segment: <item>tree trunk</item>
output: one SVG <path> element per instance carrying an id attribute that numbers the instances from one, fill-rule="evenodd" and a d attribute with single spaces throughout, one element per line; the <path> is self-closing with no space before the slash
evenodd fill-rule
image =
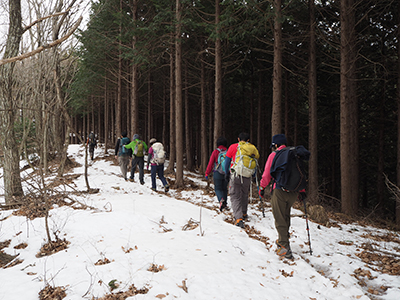
<path id="1" fill-rule="evenodd" d="M 104 133 L 105 133 L 104 137 L 105 141 L 104 140 L 105 146 L 105 155 L 107 152 L 109 141 L 109 112 L 108 93 L 107 74 L 106 73 L 105 78 L 104 99 Z"/>
<path id="2" fill-rule="evenodd" d="M 120 136 L 122 131 L 121 124 L 122 126 L 122 117 L 121 119 L 122 113 L 122 82 L 122 51 L 119 47 L 118 64 L 117 86 L 116 108 L 116 130 L 115 134 L 116 136 Z M 119 1 L 120 7 L 120 11 L 121 15 L 123 13 L 122 4 L 122 0 Z M 119 29 L 120 34 L 122 34 L 122 27 L 121 22 L 120 20 Z"/>
<path id="3" fill-rule="evenodd" d="M 398 44 L 397 42 L 398 57 L 397 61 L 398 63 L 397 67 L 398 71 L 397 86 L 397 109 L 398 109 L 397 113 L 398 121 L 397 119 L 398 124 L 397 131 L 398 129 L 397 136 L 397 186 L 400 187 L 400 87 L 400 33 L 400 5 L 398 5 L 398 23 L 397 38 Z M 396 199 L 396 223 L 400 228 L 400 199 Z"/>
<path id="4" fill-rule="evenodd" d="M 168 168 L 167 167 L 166 172 L 171 173 L 175 173 L 176 150 L 176 136 L 175 132 L 176 132 L 175 124 L 176 120 L 175 111 L 175 75 L 174 77 L 175 72 L 174 67 L 175 63 L 174 62 L 173 47 L 173 43 L 171 43 L 170 67 L 170 147 L 169 152 L 170 156 Z"/>
<path id="5" fill-rule="evenodd" d="M 153 126 L 155 126 L 155 124 L 153 124 L 152 116 L 154 113 L 154 111 L 152 111 L 153 104 L 152 93 L 152 80 L 151 71 L 149 71 L 148 80 L 148 102 L 147 119 L 148 117 L 147 124 L 148 124 L 146 130 L 147 128 L 147 141 L 148 141 L 154 136 L 153 131 L 154 133 L 154 129 Z"/>
<path id="6" fill-rule="evenodd" d="M 15 197 L 23 196 L 23 192 L 21 182 L 19 164 L 20 163 L 18 147 L 16 141 L 14 126 L 18 111 L 12 95 L 13 85 L 13 74 L 15 63 L 8 63 L 0 66 L 0 139 L 4 156 L 4 192 L 6 205 L 17 201 Z M 8 58 L 17 56 L 22 35 L 22 29 L 21 4 L 20 0 L 9 0 L 9 27 L 5 49 L 3 58 Z"/>
<path id="7" fill-rule="evenodd" d="M 190 113 L 191 115 L 189 96 L 189 91 L 187 81 L 188 72 L 187 71 L 187 64 L 185 64 L 185 97 L 184 95 L 185 103 L 185 124 L 186 156 L 186 163 L 187 161 L 186 167 L 188 171 L 193 171 L 194 169 L 193 161 L 192 148 L 192 142 L 191 135 L 193 131 L 191 131 L 192 126 L 190 120 L 191 122 Z"/>
<path id="8" fill-rule="evenodd" d="M 180 0 L 176 0 L 176 19 L 175 46 L 175 86 L 176 90 L 175 94 L 176 104 L 176 146 L 176 175 L 175 188 L 179 188 L 183 187 L 183 123 L 183 112 L 182 89 L 182 50 L 181 29 L 182 9 L 181 5 Z"/>
<path id="9" fill-rule="evenodd" d="M 201 77 L 200 81 L 201 91 L 201 128 L 200 132 L 201 136 L 201 167 L 200 172 L 203 173 L 206 171 L 207 166 L 208 162 L 207 131 L 207 113 L 206 96 L 206 92 L 205 69 L 205 65 L 203 60 L 201 60 Z"/>
<path id="10" fill-rule="evenodd" d="M 281 17 L 281 0 L 274 0 L 275 15 L 274 28 L 274 51 L 273 74 L 273 104 L 272 111 L 271 130 L 272 136 L 276 134 L 282 133 L 282 119 L 281 121 L 282 114 L 281 110 L 282 92 L 282 50 L 282 40 Z"/>
<path id="11" fill-rule="evenodd" d="M 317 85 L 316 62 L 316 54 L 315 31 L 316 22 L 315 21 L 315 7 L 314 0 L 309 0 L 310 25 L 309 66 L 309 75 L 308 73 L 309 81 L 309 149 L 311 153 L 309 164 L 308 198 L 310 203 L 317 204 L 318 200 L 318 152 L 317 133 L 318 129 L 317 118 Z"/>
<path id="12" fill-rule="evenodd" d="M 220 0 L 215 0 L 215 20 L 216 30 L 215 53 L 215 100 L 214 113 L 214 134 L 213 143 L 215 143 L 218 137 L 222 135 L 222 60 L 221 41 L 220 36 L 221 32 L 220 23 Z"/>
<path id="13" fill-rule="evenodd" d="M 356 215 L 358 208 L 359 187 L 358 166 L 358 115 L 356 85 L 356 56 L 357 54 L 355 32 L 355 13 L 354 0 L 341 0 L 341 7 L 340 15 L 341 27 L 341 45 L 340 100 L 340 144 L 341 166 L 341 205 L 343 214 Z"/>
<path id="14" fill-rule="evenodd" d="M 132 68 L 131 91 L 131 137 L 135 134 L 139 134 L 139 112 L 138 81 L 138 66 L 133 62 Z M 132 9 L 133 19 L 135 23 L 138 17 L 137 14 L 137 0 L 133 0 Z M 132 47 L 134 51 L 136 47 L 137 36 L 133 36 Z"/>

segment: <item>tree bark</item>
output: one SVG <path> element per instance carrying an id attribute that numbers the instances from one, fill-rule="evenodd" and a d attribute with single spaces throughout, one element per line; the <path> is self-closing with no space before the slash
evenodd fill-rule
<path id="1" fill-rule="evenodd" d="M 131 136 L 137 133 L 139 134 L 139 108 L 138 85 L 138 67 L 135 62 L 132 65 L 131 94 Z M 134 22 L 136 22 L 138 17 L 137 14 L 138 7 L 137 0 L 133 0 L 132 11 Z M 137 36 L 133 36 L 132 47 L 134 51 L 136 47 Z"/>
<path id="2" fill-rule="evenodd" d="M 315 21 L 315 5 L 314 0 L 309 0 L 310 27 L 309 54 L 309 87 L 308 85 L 309 93 L 309 149 L 311 153 L 309 164 L 308 198 L 310 203 L 316 204 L 318 201 L 318 152 L 317 133 L 318 129 L 317 120 L 317 85 L 316 62 L 316 54 L 315 31 L 316 22 Z"/>
<path id="3" fill-rule="evenodd" d="M 355 32 L 355 13 L 354 0 L 342 0 L 340 12 L 341 30 L 341 38 L 340 91 L 340 145 L 341 167 L 341 207 L 344 214 L 355 215 L 358 209 L 359 193 L 358 154 L 358 115 L 356 85 L 356 56 L 357 54 Z"/>
<path id="4" fill-rule="evenodd" d="M 201 136 L 201 168 L 200 172 L 203 173 L 206 171 L 207 166 L 208 162 L 207 131 L 207 116 L 206 93 L 205 70 L 205 65 L 203 59 L 201 59 L 201 77 L 200 81 L 201 93 L 201 128 L 200 132 Z"/>
<path id="5" fill-rule="evenodd" d="M 215 0 L 215 20 L 216 30 L 215 53 L 215 90 L 214 121 L 214 137 L 213 142 L 215 143 L 218 137 L 222 135 L 222 64 L 221 41 L 220 36 L 221 32 L 220 23 L 220 0 Z"/>
<path id="6" fill-rule="evenodd" d="M 175 111 L 175 75 L 174 77 L 175 72 L 174 68 L 175 64 L 174 62 L 173 47 L 173 43 L 171 43 L 170 66 L 170 122 L 170 146 L 169 153 L 170 155 L 169 160 L 169 164 L 166 170 L 167 173 L 175 173 L 176 150 L 176 131 L 175 124 L 176 120 Z"/>
<path id="7" fill-rule="evenodd" d="M 183 155 L 184 151 L 183 146 L 183 112 L 182 89 L 182 49 L 181 30 L 182 8 L 180 0 L 176 0 L 176 19 L 175 46 L 175 86 L 176 90 L 175 94 L 176 104 L 176 166 L 176 175 L 175 188 L 179 188 L 183 187 Z"/>
<path id="8" fill-rule="evenodd" d="M 397 131 L 398 129 L 397 136 L 397 186 L 400 187 L 400 87 L 400 52 L 400 5 L 398 5 L 398 22 L 397 39 L 398 43 L 397 44 L 398 55 L 397 64 L 398 74 L 397 83 L 398 81 L 397 87 L 398 85 L 397 92 L 397 110 L 398 108 L 397 115 L 398 118 L 397 123 Z M 396 223 L 399 227 L 400 225 L 400 199 L 396 199 L 395 207 L 396 211 Z"/>
<path id="9" fill-rule="evenodd" d="M 187 71 L 187 64 L 185 64 L 185 91 L 184 95 L 185 107 L 185 130 L 186 150 L 186 167 L 188 171 L 192 171 L 194 170 L 192 150 L 191 127 L 191 122 L 190 113 L 191 115 L 189 96 L 189 91 L 187 81 L 188 72 Z"/>
<path id="10" fill-rule="evenodd" d="M 275 15 L 274 28 L 274 51 L 273 74 L 273 104 L 272 111 L 271 130 L 272 136 L 278 134 L 282 133 L 282 119 L 281 121 L 282 114 L 281 110 L 282 92 L 282 50 L 282 40 L 281 17 L 281 0 L 274 0 Z"/>
<path id="11" fill-rule="evenodd" d="M 16 141 L 14 126 L 15 121 L 18 116 L 17 113 L 18 112 L 15 101 L 13 99 L 13 74 L 15 62 L 1 65 L 0 66 L 0 137 L 2 148 L 4 155 L 4 192 L 6 204 L 11 204 L 17 201 L 16 198 L 23 195 L 23 191 L 21 182 L 19 164 L 20 161 L 18 147 Z M 22 29 L 21 4 L 20 0 L 9 0 L 9 27 L 4 55 L 4 59 L 14 57 L 18 54 L 19 47 L 23 32 Z"/>

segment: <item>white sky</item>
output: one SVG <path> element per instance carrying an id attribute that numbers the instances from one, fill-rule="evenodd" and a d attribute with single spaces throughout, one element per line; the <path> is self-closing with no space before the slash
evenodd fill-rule
<path id="1" fill-rule="evenodd" d="M 126 291 L 132 283 L 139 289 L 145 286 L 149 288 L 148 294 L 134 296 L 127 299 L 216 299 L 220 300 L 267 299 L 319 299 L 370 299 L 367 290 L 387 286 L 388 290 L 375 299 L 400 300 L 400 276 L 392 276 L 375 271 L 354 255 L 361 252 L 360 246 L 364 243 L 371 243 L 382 250 L 399 254 L 399 243 L 372 240 L 362 235 L 369 234 L 382 236 L 391 233 L 399 240 L 399 233 L 351 224 L 328 228 L 309 221 L 313 255 L 308 254 L 306 226 L 304 218 L 292 217 L 291 242 L 294 261 L 280 260 L 274 252 L 276 235 L 271 209 L 267 206 L 264 219 L 255 205 L 250 205 L 249 213 L 250 219 L 246 224 L 258 230 L 259 234 L 268 238 L 268 245 L 249 237 L 245 231 L 225 221 L 230 212 L 218 212 L 216 197 L 205 196 L 201 190 L 188 189 L 180 194 L 173 189 L 167 194 L 151 192 L 150 174 L 146 172 L 144 185 L 124 181 L 119 175 L 119 166 L 103 159 L 104 149 L 98 148 L 95 153 L 95 160 L 89 169 L 89 180 L 91 187 L 101 189 L 98 194 L 76 196 L 71 193 L 70 197 L 98 209 L 94 210 L 75 210 L 66 206 L 51 210 L 50 225 L 51 231 L 59 231 L 59 236 L 70 242 L 68 249 L 42 258 L 34 257 L 46 239 L 43 218 L 30 219 L 11 215 L 12 211 L 0 211 L 0 242 L 10 239 L 12 244 L 3 251 L 9 254 L 17 255 L 23 263 L 0 271 L 0 300 L 37 300 L 39 292 L 47 282 L 53 286 L 65 286 L 68 300 L 87 299 L 103 296 L 109 292 L 108 283 L 115 279 L 119 284 L 119 288 L 113 292 Z M 370 272 L 374 279 L 364 278 L 367 286 L 361 287 L 353 274 L 359 268 Z M 72 145 L 68 154 L 82 164 L 83 160 L 82 146 Z M 84 176 L 80 176 L 69 184 L 77 190 L 85 190 Z M 186 231 L 182 230 L 190 219 L 200 222 L 202 227 Z M 190 179 L 201 185 L 206 185 L 202 175 L 185 173 Z M 155 273 L 147 271 L 152 264 L 165 267 L 162 271 Z M 94 265 L 98 260 L 108 258 L 110 264 Z M 69 174 L 83 174 L 83 167 L 78 167 Z M 28 243 L 25 249 L 14 249 L 19 243 Z M 182 289 L 182 280 L 187 285 L 188 293 Z M 292 214 L 301 214 L 299 210 L 292 209 Z M 161 190 L 161 182 L 157 179 L 157 188 Z M 23 176 L 28 177 L 30 171 L 24 171 Z M 30 180 L 24 182 L 26 189 L 28 182 L 35 184 Z M 344 245 L 338 242 L 345 242 L 352 245 Z"/>
<path id="2" fill-rule="evenodd" d="M 37 0 L 21 0 L 22 16 L 23 14 L 22 20 L 23 26 L 25 26 L 40 18 L 51 14 L 54 12 L 54 8 L 58 0 L 47 0 L 43 1 Z M 8 8 L 8 0 L 0 0 L 0 56 L 2 56 L 4 45 L 7 37 L 9 21 Z M 88 18 L 90 6 L 90 0 L 77 0 L 73 7 L 73 20 L 77 20 L 81 16 L 85 16 L 80 26 L 81 29 L 85 28 Z M 31 44 L 32 40 L 29 36 L 29 32 L 25 32 L 23 36 L 23 41 L 24 47 L 32 48 Z M 72 0 L 68 0 L 64 4 L 64 9 Z M 52 24 L 48 20 L 45 24 Z M 32 29 L 34 33 L 36 27 Z"/>

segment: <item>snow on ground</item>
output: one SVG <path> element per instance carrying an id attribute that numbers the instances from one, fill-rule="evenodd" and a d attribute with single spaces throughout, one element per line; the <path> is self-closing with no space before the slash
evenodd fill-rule
<path id="1" fill-rule="evenodd" d="M 42 258 L 35 257 L 42 245 L 46 243 L 45 218 L 29 219 L 25 217 L 12 215 L 10 210 L 0 211 L 0 242 L 11 240 L 10 245 L 2 250 L 8 254 L 17 256 L 23 262 L 0 271 L 0 300 L 38 299 L 38 293 L 48 284 L 54 287 L 66 287 L 66 299 L 97 299 L 107 294 L 125 291 L 133 284 L 137 289 L 148 288 L 147 293 L 133 296 L 128 299 L 300 299 L 400 299 L 400 277 L 381 273 L 363 262 L 355 254 L 361 252 L 360 247 L 363 243 L 370 243 L 399 257 L 399 243 L 375 240 L 365 237 L 392 235 L 399 241 L 399 233 L 351 224 L 328 228 L 309 221 L 313 254 L 310 256 L 305 219 L 300 217 L 292 217 L 291 242 L 294 260 L 280 260 L 274 251 L 276 235 L 272 214 L 269 207 L 265 207 L 265 219 L 255 204 L 250 206 L 247 231 L 228 223 L 229 212 L 221 213 L 217 210 L 217 200 L 203 189 L 191 188 L 181 192 L 171 189 L 168 194 L 151 191 L 150 174 L 146 172 L 144 186 L 136 182 L 126 182 L 119 176 L 119 166 L 103 157 L 104 149 L 97 148 L 94 161 L 89 168 L 89 181 L 91 188 L 97 188 L 101 191 L 95 194 L 69 195 L 69 197 L 96 209 L 77 210 L 69 206 L 56 207 L 50 211 L 49 225 L 51 231 L 70 242 L 67 249 Z M 84 162 L 83 147 L 71 144 L 68 155 L 80 163 Z M 86 190 L 84 176 L 79 176 L 65 190 Z M 185 173 L 196 185 L 207 186 L 201 175 Z M 82 175 L 85 169 L 81 166 L 74 169 L 70 174 Z M 111 292 L 109 284 L 114 280 L 118 287 Z M 27 243 L 26 249 L 14 249 L 22 243 Z M 367 271 L 368 276 L 357 273 L 360 268 Z M 301 211 L 293 209 L 292 215 L 300 215 Z M 161 190 L 161 183 L 157 178 L 158 190 Z M 252 239 L 247 232 L 254 232 Z M 189 225 L 200 225 L 193 229 Z M 264 242 L 256 237 L 264 237 Z M 0 203 L 5 203 L 2 196 Z"/>

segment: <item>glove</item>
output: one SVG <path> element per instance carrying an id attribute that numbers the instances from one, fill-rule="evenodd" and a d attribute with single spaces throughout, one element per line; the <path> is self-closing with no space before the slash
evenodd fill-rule
<path id="1" fill-rule="evenodd" d="M 208 174 L 206 174 L 205 177 L 206 180 L 208 180 Z"/>
<path id="2" fill-rule="evenodd" d="M 230 173 L 226 173 L 225 176 L 225 181 L 229 183 L 230 179 Z"/>
<path id="3" fill-rule="evenodd" d="M 260 186 L 259 191 L 260 198 L 261 196 L 263 199 L 264 195 L 264 191 L 265 192 L 263 187 Z"/>
<path id="4" fill-rule="evenodd" d="M 299 193 L 298 197 L 299 201 L 304 201 L 305 200 L 307 196 L 306 192 L 299 192 Z"/>
<path id="5" fill-rule="evenodd" d="M 149 165 L 147 165 L 147 170 L 149 170 Z"/>

